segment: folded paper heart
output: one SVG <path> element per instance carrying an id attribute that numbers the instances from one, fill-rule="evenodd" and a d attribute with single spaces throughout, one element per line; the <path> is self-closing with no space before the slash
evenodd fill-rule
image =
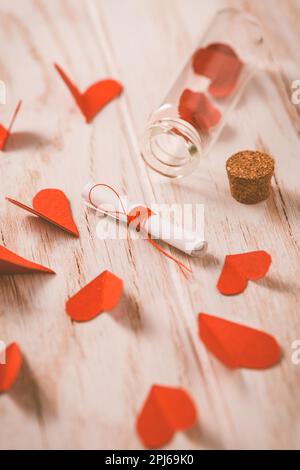
<path id="1" fill-rule="evenodd" d="M 88 321 L 95 317 L 102 312 L 109 311 L 116 307 L 122 294 L 123 285 L 123 281 L 108 270 L 103 272 L 69 299 L 66 303 L 66 312 L 74 321 L 81 322 Z"/>
<path id="2" fill-rule="evenodd" d="M 194 54 L 192 63 L 195 73 L 205 76 L 211 79 L 211 82 L 208 89 L 209 93 L 216 98 L 222 98 L 231 95 L 235 88 L 242 70 L 243 64 L 236 53 L 229 45 L 220 43 L 213 43 L 204 48 L 198 49 Z"/>
<path id="3" fill-rule="evenodd" d="M 209 351 L 215 355 L 219 360 L 229 368 L 233 369 L 240 368 L 263 369 L 271 367 L 277 363 L 281 356 L 281 350 L 276 340 L 270 335 L 262 331 L 255 329 L 233 322 L 226 320 L 204 313 L 200 313 L 198 317 L 199 336 Z"/>
<path id="4" fill-rule="evenodd" d="M 15 253 L 0 245 L 0 275 L 13 274 L 23 274 L 39 272 L 42 273 L 48 273 L 55 274 L 54 271 L 49 268 L 40 265 L 21 257 Z"/>
<path id="5" fill-rule="evenodd" d="M 226 255 L 221 274 L 217 283 L 217 287 L 220 292 L 225 295 L 229 295 L 238 294 L 244 291 L 247 286 L 248 280 L 257 280 L 265 276 L 271 264 L 271 256 L 266 252 L 261 250 L 246 253 L 231 255 Z"/>
<path id="6" fill-rule="evenodd" d="M 58 189 L 44 189 L 35 195 L 32 202 L 32 208 L 20 202 L 8 197 L 6 199 L 10 202 L 35 215 L 40 217 L 77 237 L 79 236 L 78 230 L 74 222 L 68 200 L 64 192 Z"/>
<path id="7" fill-rule="evenodd" d="M 71 93 L 74 99 L 85 118 L 88 124 L 100 110 L 113 99 L 120 95 L 123 89 L 122 85 L 114 79 L 108 79 L 97 82 L 92 85 L 82 94 L 67 76 L 60 66 L 53 64 Z"/>
<path id="8" fill-rule="evenodd" d="M 181 388 L 176 388 L 157 385 L 153 385 L 137 418 L 136 425 L 137 434 L 138 434 L 145 447 L 152 448 L 161 447 L 171 440 L 175 432 L 180 431 L 184 431 L 188 429 L 195 423 L 197 416 L 196 408 L 193 401 L 185 390 Z"/>
<path id="9" fill-rule="evenodd" d="M 17 105 L 12 117 L 9 125 L 6 129 L 1 123 L 0 126 L 0 151 L 4 151 L 7 142 L 11 133 L 12 128 L 22 103 L 21 99 Z"/>
<path id="10" fill-rule="evenodd" d="M 208 133 L 210 129 L 216 125 L 221 118 L 221 114 L 218 109 L 214 107 L 204 93 L 200 92 L 194 92 L 188 89 L 185 89 L 182 94 L 180 98 L 179 104 L 178 111 L 180 117 L 196 127 L 199 130 L 205 133 Z"/>
<path id="11" fill-rule="evenodd" d="M 1 351 L 1 358 L 3 355 L 4 361 L 0 360 L 0 393 L 9 391 L 15 382 L 18 376 L 21 369 L 22 362 L 22 358 L 20 350 L 16 343 L 12 343 L 5 349 L 4 354 Z"/>

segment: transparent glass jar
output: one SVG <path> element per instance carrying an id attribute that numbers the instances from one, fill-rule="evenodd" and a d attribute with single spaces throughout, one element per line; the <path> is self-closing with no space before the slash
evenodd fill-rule
<path id="1" fill-rule="evenodd" d="M 174 178 L 178 178 L 193 172 L 218 137 L 226 122 L 229 112 L 233 109 L 240 97 L 245 87 L 259 66 L 260 60 L 265 54 L 263 37 L 260 25 L 254 17 L 238 9 L 230 8 L 219 11 L 215 16 L 203 36 L 197 48 L 190 57 L 172 86 L 160 107 L 151 114 L 141 144 L 141 154 L 145 162 L 154 170 L 162 175 Z"/>

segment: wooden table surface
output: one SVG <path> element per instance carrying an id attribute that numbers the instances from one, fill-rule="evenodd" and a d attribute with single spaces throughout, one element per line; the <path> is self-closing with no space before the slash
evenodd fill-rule
<path id="1" fill-rule="evenodd" d="M 165 0 L 0 0 L 0 79 L 7 84 L 8 104 L 1 107 L 1 119 L 6 120 L 16 99 L 24 100 L 8 149 L 0 158 L 1 180 L 1 244 L 22 255 L 53 268 L 57 275 L 2 276 L 0 283 L 0 337 L 4 342 L 18 341 L 25 358 L 22 373 L 11 392 L 0 397 L 0 447 L 4 449 L 89 449 L 130 449 L 143 448 L 135 432 L 135 419 L 152 383 L 184 387 L 194 397 L 200 420 L 189 432 L 176 434 L 167 449 L 197 449 L 300 448 L 300 366 L 292 363 L 292 342 L 300 337 L 300 223 L 300 175 L 299 107 L 291 103 L 291 82 L 300 78 L 299 29 L 300 2 L 296 0 L 233 1 Z M 139 140 L 150 111 L 160 103 L 168 86 L 215 11 L 225 6 L 239 6 L 257 15 L 264 27 L 279 70 L 253 81 L 218 142 L 196 174 L 176 182 L 160 177 L 147 169 L 139 156 Z M 179 255 L 196 272 L 196 280 L 187 283 L 176 267 L 142 240 L 99 240 L 96 235 L 97 218 L 81 202 L 81 189 L 91 179 L 109 183 L 132 199 L 147 203 L 205 203 L 205 231 L 209 246 L 208 255 L 201 259 L 192 259 Z M 253 326 L 275 335 L 285 353 L 280 365 L 266 371 L 228 370 L 206 350 L 197 335 L 197 314 L 202 311 Z M 269 201 L 250 207 L 236 203 L 230 196 L 224 166 L 229 155 L 244 148 L 266 149 L 276 159 L 276 172 Z M 125 290 L 121 305 L 124 316 L 104 314 L 85 324 L 72 323 L 64 308 L 66 299 L 106 268 L 124 280 Z M 258 283 L 251 283 L 243 295 L 228 298 L 219 294 L 215 286 L 225 254 L 265 248 L 274 259 L 267 277 Z M 7 203 L 3 197 L 11 196 L 29 204 L 36 191 L 48 187 L 62 188 L 70 199 L 74 216 L 80 231 L 80 238 L 76 239 Z M 123 83 L 126 92 L 98 115 L 90 125 L 85 124 L 69 93 L 53 68 L 52 62 L 60 64 L 82 90 L 100 78 L 112 76 Z"/>

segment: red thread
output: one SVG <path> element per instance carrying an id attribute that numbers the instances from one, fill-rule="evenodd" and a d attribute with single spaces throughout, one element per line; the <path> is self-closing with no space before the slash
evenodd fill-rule
<path id="1" fill-rule="evenodd" d="M 146 222 L 149 217 L 154 214 L 149 208 L 139 207 L 134 208 L 134 210 L 128 213 L 126 211 L 123 203 L 120 196 L 116 190 L 109 185 L 102 183 L 97 183 L 90 189 L 88 195 L 88 199 L 91 205 L 102 212 L 108 214 L 113 214 L 117 216 L 124 215 L 127 219 L 127 227 L 133 223 L 134 228 L 138 231 L 142 231 L 140 230 L 143 229 Z M 108 188 L 115 194 L 119 201 L 121 206 L 122 211 L 110 210 L 103 209 L 93 203 L 91 196 L 92 191 L 99 186 Z M 187 278 L 187 271 L 192 274 L 192 270 L 179 260 L 168 253 L 153 240 L 151 238 L 149 233 L 145 229 L 144 232 L 147 236 L 146 240 L 155 248 L 161 253 L 168 258 L 175 262 L 183 275 Z"/>

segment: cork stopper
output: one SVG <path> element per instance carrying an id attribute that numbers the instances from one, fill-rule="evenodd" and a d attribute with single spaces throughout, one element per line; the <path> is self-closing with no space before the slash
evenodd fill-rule
<path id="1" fill-rule="evenodd" d="M 271 183 L 271 179 L 274 172 L 274 161 L 268 154 L 257 151 L 240 151 L 229 158 L 226 163 L 226 168 L 230 186 L 230 190 L 233 197 L 238 201 L 245 204 L 255 204 L 268 198 L 270 193 Z"/>

